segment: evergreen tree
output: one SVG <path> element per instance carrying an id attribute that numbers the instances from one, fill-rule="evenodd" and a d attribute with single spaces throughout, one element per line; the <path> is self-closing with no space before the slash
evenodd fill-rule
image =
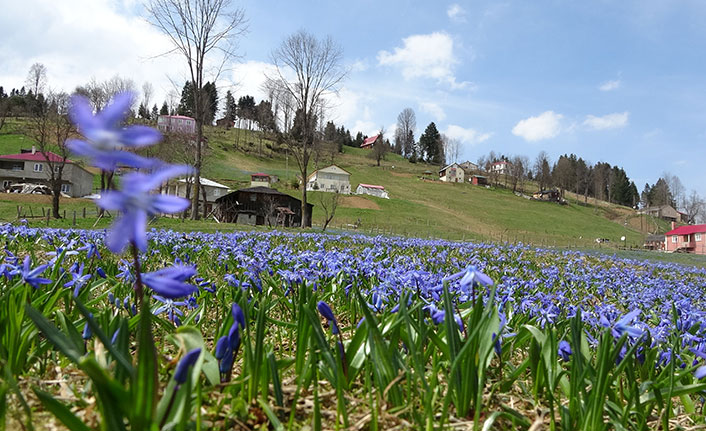
<path id="1" fill-rule="evenodd" d="M 162 106 L 159 112 L 160 115 L 169 115 L 169 109 L 168 105 L 166 101 L 164 101 Z"/>
<path id="2" fill-rule="evenodd" d="M 191 81 L 186 81 L 182 90 L 180 102 L 177 108 L 177 114 L 192 117 L 194 116 L 194 108 L 193 106 L 194 102 L 193 87 Z"/>
<path id="3" fill-rule="evenodd" d="M 159 111 L 157 106 L 158 105 L 154 104 L 151 111 L 151 116 L 153 120 L 156 120 L 159 115 Z"/>
<path id="4" fill-rule="evenodd" d="M 248 95 L 239 98 L 237 105 L 237 116 L 241 119 L 247 120 L 251 122 L 256 120 L 256 114 L 255 109 L 256 105 L 253 97 Z"/>
<path id="5" fill-rule="evenodd" d="M 224 110 L 225 112 L 224 117 L 227 122 L 231 124 L 235 124 L 237 109 L 237 105 L 235 99 L 232 94 L 230 90 L 228 90 L 225 97 L 225 105 Z"/>
<path id="6" fill-rule="evenodd" d="M 216 114 L 218 110 L 218 96 L 217 89 L 214 83 L 206 82 L 203 87 L 203 92 L 205 93 L 205 97 L 203 99 L 205 104 L 204 115 L 204 124 L 213 124 Z"/>
<path id="7" fill-rule="evenodd" d="M 362 132 L 358 131 L 360 132 L 357 132 L 355 140 L 353 142 L 353 146 L 358 148 L 363 144 L 364 138 Z"/>
<path id="8" fill-rule="evenodd" d="M 420 136 L 419 145 L 421 149 L 426 155 L 426 162 L 434 164 L 443 164 L 443 152 L 441 146 L 442 144 L 441 135 L 433 121 L 426 128 L 424 133 Z"/>
<path id="9" fill-rule="evenodd" d="M 140 103 L 138 110 L 138 114 L 139 118 L 146 119 L 150 119 L 150 115 L 148 110 L 144 105 L 143 103 Z"/>

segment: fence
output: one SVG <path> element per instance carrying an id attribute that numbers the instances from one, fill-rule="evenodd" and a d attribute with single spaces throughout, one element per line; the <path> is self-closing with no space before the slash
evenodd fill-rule
<path id="1" fill-rule="evenodd" d="M 45 219 L 48 226 L 52 216 L 52 209 L 50 208 L 41 207 L 38 209 L 34 209 L 30 206 L 17 205 L 16 209 L 17 213 L 17 220 L 24 219 Z M 72 225 L 76 227 L 77 219 L 96 218 L 101 218 L 100 208 L 95 207 L 90 211 L 86 206 L 78 210 L 69 210 L 68 213 L 72 220 Z M 63 219 L 67 219 L 67 209 L 62 209 L 61 214 Z M 107 211 L 103 211 L 104 216 L 109 217 L 113 216 Z M 95 209 L 95 217 L 93 214 Z M 41 215 L 39 212 L 41 209 Z"/>

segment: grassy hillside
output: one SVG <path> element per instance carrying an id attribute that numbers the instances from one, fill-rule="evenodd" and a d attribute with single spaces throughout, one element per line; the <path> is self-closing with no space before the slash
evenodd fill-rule
<path id="1" fill-rule="evenodd" d="M 602 203 L 577 204 L 575 200 L 564 206 L 552 203 L 531 201 L 514 195 L 510 190 L 479 187 L 468 184 L 452 184 L 419 179 L 425 170 L 436 172 L 437 167 L 424 164 L 412 164 L 399 156 L 390 153 L 378 168 L 367 150 L 344 147 L 344 153 L 335 155 L 334 163 L 351 173 L 351 185 L 354 190 L 360 182 L 384 185 L 392 198 L 388 200 L 367 196 L 349 196 L 343 198 L 333 222 L 333 228 L 341 228 L 360 220 L 362 229 L 366 231 L 457 239 L 468 238 L 519 241 L 550 245 L 595 245 L 595 238 L 608 238 L 616 245 L 622 236 L 627 236 L 627 245 L 641 245 L 643 237 L 635 212 L 628 208 Z M 249 185 L 249 174 L 260 171 L 276 175 L 281 179 L 276 188 L 300 198 L 301 192 L 290 187 L 299 172 L 294 158 L 271 151 L 268 147 L 273 144 L 264 139 L 261 154 L 258 135 L 247 131 L 212 129 L 209 133 L 210 149 L 206 157 L 203 170 L 205 176 L 234 187 L 240 187 Z M 323 214 L 318 201 L 328 195 L 321 192 L 309 192 L 309 201 L 314 204 L 314 223 L 322 224 Z M 330 157 L 322 157 L 318 167 L 330 165 Z M 316 167 L 312 161 L 309 172 Z"/>
<path id="2" fill-rule="evenodd" d="M 360 220 L 360 231 L 455 239 L 478 239 L 504 241 L 519 241 L 541 245 L 594 246 L 596 238 L 609 238 L 612 245 L 619 245 L 621 236 L 627 236 L 627 246 L 640 246 L 645 232 L 664 231 L 668 226 L 664 223 L 638 216 L 631 209 L 590 199 L 587 205 L 569 193 L 569 205 L 531 201 L 515 195 L 509 190 L 473 186 L 469 184 L 451 184 L 420 179 L 424 171 L 436 172 L 437 167 L 424 164 L 413 164 L 395 154 L 389 154 L 378 168 L 367 150 L 345 147 L 343 153 L 334 155 L 333 162 L 351 173 L 351 184 L 353 191 L 360 182 L 384 185 L 392 199 L 382 199 L 369 196 L 346 196 L 342 198 L 331 228 L 344 229 Z M 207 128 L 209 147 L 205 154 L 203 176 L 223 183 L 234 189 L 249 186 L 250 173 L 263 172 L 279 176 L 278 189 L 300 198 L 302 192 L 292 187 L 299 173 L 295 158 L 272 150 L 274 143 L 266 139 L 261 140 L 259 133 L 236 129 Z M 19 197 L 0 196 L 0 220 L 13 220 L 17 218 L 17 205 L 23 206 L 23 216 L 31 208 L 39 214 L 44 203 L 36 200 L 18 202 Z M 0 148 L 3 153 L 15 152 L 32 145 L 32 141 L 20 134 L 17 123 L 11 123 L 0 133 Z M 309 201 L 315 205 L 313 217 L 314 224 L 322 224 L 324 217 L 320 201 L 331 196 L 322 192 L 309 192 Z M 91 201 L 65 199 L 62 208 L 66 208 L 71 219 L 74 209 L 82 216 L 84 207 L 92 207 Z M 309 172 L 318 167 L 328 166 L 332 162 L 330 154 L 310 162 Z M 192 226 L 199 229 L 232 229 L 234 225 L 218 225 L 211 221 Z M 174 219 L 155 223 L 188 230 L 192 225 Z M 79 218 L 77 226 L 90 227 L 96 220 L 83 220 Z M 72 221 L 52 221 L 50 225 L 71 225 Z M 527 193 L 533 191 L 533 185 L 528 184 Z M 105 220 L 95 226 L 101 226 Z"/>

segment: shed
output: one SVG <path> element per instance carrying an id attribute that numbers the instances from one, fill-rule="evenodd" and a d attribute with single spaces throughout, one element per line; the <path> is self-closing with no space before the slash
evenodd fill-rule
<path id="1" fill-rule="evenodd" d="M 470 179 L 470 181 L 473 185 L 477 185 L 484 186 L 489 184 L 488 179 L 486 176 L 476 175 L 472 175 Z"/>
<path id="2" fill-rule="evenodd" d="M 263 173 L 255 173 L 251 175 L 251 187 L 269 187 L 272 180 L 270 175 Z"/>
<path id="3" fill-rule="evenodd" d="M 389 195 L 385 189 L 384 186 L 367 184 L 362 183 L 358 185 L 356 190 L 356 194 L 365 194 L 374 196 L 386 199 L 389 199 Z"/>
<path id="4" fill-rule="evenodd" d="M 301 225 L 301 200 L 269 187 L 251 187 L 232 192 L 216 200 L 215 216 L 222 222 L 247 224 L 292 227 L 297 227 Z M 309 213 L 311 213 L 314 205 L 307 203 Z"/>

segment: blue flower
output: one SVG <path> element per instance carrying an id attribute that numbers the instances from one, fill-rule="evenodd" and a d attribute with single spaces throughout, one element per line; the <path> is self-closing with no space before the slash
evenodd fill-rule
<path id="1" fill-rule="evenodd" d="M 177 366 L 174 376 L 175 381 L 179 384 L 185 383 L 188 376 L 188 372 L 190 367 L 194 365 L 198 359 L 201 353 L 201 348 L 195 348 L 187 353 L 180 361 Z"/>
<path id="2" fill-rule="evenodd" d="M 332 334 L 338 334 L 339 330 L 338 323 L 330 307 L 327 303 L 323 301 L 319 301 L 317 305 L 317 309 L 322 316 L 327 319 L 332 326 Z"/>
<path id="3" fill-rule="evenodd" d="M 23 262 L 23 266 L 21 272 L 23 280 L 28 284 L 35 288 L 39 288 L 40 285 L 44 285 L 52 283 L 52 280 L 40 277 L 38 276 L 45 271 L 48 266 L 47 264 L 41 265 L 33 269 L 30 269 L 31 260 L 29 256 L 26 256 Z"/>
<path id="4" fill-rule="evenodd" d="M 567 341 L 563 340 L 559 343 L 558 349 L 558 353 L 559 355 L 563 361 L 568 362 L 572 353 L 572 351 L 570 345 Z"/>
<path id="5" fill-rule="evenodd" d="M 640 315 L 641 311 L 638 309 L 628 313 L 616 322 L 612 329 L 612 333 L 615 338 L 619 338 L 623 333 L 627 332 L 631 336 L 638 338 L 642 337 L 644 331 L 630 324 L 634 319 Z"/>
<path id="6" fill-rule="evenodd" d="M 91 274 L 83 274 L 84 264 L 82 263 L 76 270 L 71 272 L 72 280 L 64 284 L 64 287 L 74 287 L 73 296 L 77 297 L 81 289 L 91 277 Z"/>
<path id="7" fill-rule="evenodd" d="M 188 296 L 196 291 L 197 287 L 191 284 L 184 282 L 196 274 L 196 269 L 191 266 L 172 266 L 156 271 L 142 274 L 142 280 L 145 285 L 149 287 L 158 294 L 166 298 L 173 299 Z"/>
<path id="8" fill-rule="evenodd" d="M 189 201 L 183 198 L 169 195 L 151 194 L 150 191 L 157 188 L 171 178 L 187 174 L 192 169 L 186 166 L 169 166 L 152 174 L 147 174 L 136 172 L 125 175 L 122 179 L 123 191 L 105 191 L 96 203 L 100 207 L 107 210 L 116 210 L 121 212 L 121 216 L 112 227 L 106 238 L 106 245 L 113 253 L 121 253 L 130 242 L 134 243 L 141 252 L 147 249 L 146 228 L 148 217 L 162 213 L 175 213 L 185 210 L 189 205 Z"/>
<path id="9" fill-rule="evenodd" d="M 93 165 L 107 171 L 113 171 L 119 165 L 141 168 L 149 168 L 154 165 L 154 161 L 129 152 L 120 151 L 125 148 L 137 148 L 154 144 L 160 141 L 162 137 L 158 130 L 145 126 L 137 126 L 123 127 L 122 123 L 129 111 L 133 98 L 132 93 L 126 92 L 115 96 L 109 105 L 94 116 L 90 102 L 82 96 L 73 96 L 71 100 L 70 117 L 81 133 L 89 142 L 73 139 L 67 140 L 67 146 L 73 153 L 90 159 Z"/>
<path id="10" fill-rule="evenodd" d="M 183 312 L 176 306 L 184 306 L 188 303 L 184 301 L 175 301 L 171 299 L 165 298 L 158 295 L 154 295 L 153 298 L 160 302 L 164 303 L 152 312 L 154 315 L 158 315 L 166 311 L 168 320 L 169 320 L 177 326 L 181 326 L 180 316 L 183 316 Z"/>

